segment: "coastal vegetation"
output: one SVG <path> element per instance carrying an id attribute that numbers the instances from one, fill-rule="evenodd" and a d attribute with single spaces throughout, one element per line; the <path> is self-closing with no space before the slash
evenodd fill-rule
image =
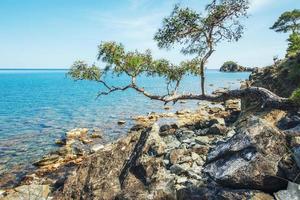
<path id="1" fill-rule="evenodd" d="M 292 56 L 296 56 L 300 51 L 300 32 L 299 34 L 300 28 L 300 10 L 296 9 L 295 10 L 284 12 L 273 25 L 273 26 L 269 28 L 272 29 L 276 31 L 277 32 L 282 32 L 284 33 L 291 32 L 288 39 L 288 47 L 286 57 Z"/>
<path id="2" fill-rule="evenodd" d="M 225 0 L 219 1 L 215 0 L 206 6 L 205 11 L 206 15 L 205 17 L 189 8 L 182 8 L 177 5 L 173 10 L 170 16 L 163 20 L 163 25 L 154 36 L 160 48 L 169 48 L 178 43 L 182 45 L 181 53 L 196 55 L 194 59 L 182 62 L 178 65 L 173 64 L 169 61 L 165 59 L 153 59 L 150 49 L 144 52 L 134 51 L 126 51 L 123 45 L 115 42 L 102 42 L 98 47 L 98 54 L 97 59 L 106 64 L 106 68 L 101 69 L 94 65 L 90 66 L 83 61 L 76 61 L 72 66 L 68 74 L 75 80 L 90 80 L 98 82 L 104 86 L 106 90 L 99 93 L 98 96 L 107 95 L 113 92 L 132 89 L 153 100 L 158 100 L 167 103 L 171 102 L 175 103 L 179 100 L 206 100 L 219 102 L 234 98 L 240 98 L 249 95 L 259 98 L 264 106 L 275 107 L 283 109 L 289 109 L 295 105 L 287 98 L 281 98 L 262 88 L 248 88 L 241 90 L 228 91 L 216 96 L 205 94 L 205 83 L 204 68 L 209 58 L 215 50 L 216 45 L 222 41 L 238 41 L 242 36 L 244 26 L 240 22 L 241 18 L 247 17 L 247 10 L 249 6 L 248 0 L 241 0 L 237 1 L 229 0 Z M 165 78 L 167 91 L 166 94 L 152 94 L 148 92 L 142 87 L 137 84 L 137 77 L 142 74 L 149 76 L 157 76 Z M 188 74 L 199 75 L 201 79 L 201 94 L 179 94 L 178 91 L 182 78 Z M 128 85 L 121 87 L 113 85 L 109 85 L 103 78 L 107 72 L 112 72 L 117 75 L 127 75 L 131 80 Z"/>

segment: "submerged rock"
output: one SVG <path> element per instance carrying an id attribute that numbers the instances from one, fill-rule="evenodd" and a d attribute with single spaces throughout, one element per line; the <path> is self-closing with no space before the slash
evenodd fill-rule
<path id="1" fill-rule="evenodd" d="M 75 128 L 77 129 L 73 129 L 67 132 L 66 133 L 66 138 L 68 139 L 73 138 L 86 137 L 87 133 L 88 133 L 88 129 L 86 128 Z"/>

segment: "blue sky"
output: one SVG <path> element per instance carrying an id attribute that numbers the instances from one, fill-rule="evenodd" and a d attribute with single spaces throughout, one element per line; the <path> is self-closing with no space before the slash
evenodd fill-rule
<path id="1" fill-rule="evenodd" d="M 169 15 L 174 5 L 179 3 L 185 6 L 190 6 L 200 12 L 209 1 L 203 0 L 79 0 L 0 0 L 0 68 L 67 68 L 77 59 L 85 60 L 91 63 L 96 62 L 97 45 L 102 41 L 114 40 L 122 43 L 130 50 L 138 49 L 142 50 L 150 48 L 156 58 L 165 57 L 176 63 L 189 58 L 181 55 L 177 47 L 170 51 L 157 49 L 153 36 L 160 26 L 163 17 Z M 276 33 L 269 28 L 282 12 L 300 7 L 299 0 L 251 0 L 250 17 L 244 21 L 246 28 L 243 38 L 236 43 L 221 43 L 209 61 L 208 68 L 219 68 L 224 61 L 233 60 L 242 65 L 253 67 L 261 67 L 272 63 L 273 56 L 283 57 L 285 53 L 287 34 Z"/>

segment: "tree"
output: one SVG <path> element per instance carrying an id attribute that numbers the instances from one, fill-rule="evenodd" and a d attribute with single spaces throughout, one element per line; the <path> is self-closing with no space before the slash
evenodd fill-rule
<path id="1" fill-rule="evenodd" d="M 213 53 L 218 43 L 225 40 L 229 42 L 233 41 L 237 41 L 241 38 L 244 26 L 238 21 L 242 18 L 247 16 L 247 9 L 249 8 L 249 4 L 248 0 L 213 0 L 211 4 L 207 5 L 205 9 L 205 16 L 189 8 L 180 8 L 179 6 L 175 6 L 170 16 L 164 19 L 163 22 L 162 28 L 159 29 L 154 38 L 157 41 L 160 48 L 169 48 L 173 46 L 177 43 L 183 45 L 181 52 L 184 54 L 189 54 L 196 55 L 195 60 L 199 63 L 197 66 L 198 71 L 201 78 L 201 87 L 202 95 L 205 95 L 205 75 L 204 73 L 205 65 L 210 57 Z"/>
<path id="2" fill-rule="evenodd" d="M 272 29 L 276 31 L 277 32 L 282 32 L 284 33 L 291 32 L 291 33 L 287 41 L 288 41 L 287 57 L 296 55 L 300 50 L 300 32 L 299 34 L 300 28 L 300 10 L 298 9 L 294 9 L 296 10 L 284 12 L 278 19 L 270 29 Z"/>
<path id="3" fill-rule="evenodd" d="M 299 53 L 300 53 L 300 34 L 298 33 L 292 33 L 289 37 L 287 41 L 288 41 L 288 45 L 287 54 L 288 57 L 295 56 Z"/>
<path id="4" fill-rule="evenodd" d="M 281 32 L 286 33 L 292 31 L 290 32 L 295 33 L 299 32 L 300 28 L 300 10 L 298 9 L 294 9 L 296 10 L 284 12 L 278 19 L 270 29 L 272 29 L 276 31 L 277 32 Z"/>
<path id="5" fill-rule="evenodd" d="M 107 65 L 103 68 L 99 68 L 95 64 L 89 65 L 83 61 L 75 61 L 67 75 L 76 80 L 86 80 L 95 81 L 105 87 L 97 96 L 107 95 L 113 92 L 122 91 L 132 89 L 141 94 L 153 100 L 157 100 L 166 103 L 172 102 L 175 103 L 179 100 L 205 100 L 219 102 L 234 98 L 251 97 L 259 100 L 264 107 L 270 107 L 282 109 L 295 108 L 290 99 L 282 98 L 263 88 L 248 88 L 240 90 L 231 90 L 218 95 L 192 94 L 179 94 L 178 91 L 182 78 L 188 74 L 199 75 L 204 73 L 202 68 L 209 57 L 214 50 L 215 45 L 220 41 L 226 39 L 230 41 L 237 40 L 241 37 L 242 27 L 236 20 L 235 23 L 225 23 L 224 19 L 229 22 L 246 13 L 240 13 L 242 1 L 237 0 L 231 1 L 223 0 L 221 6 L 214 1 L 207 8 L 208 11 L 212 11 L 207 18 L 200 19 L 205 21 L 206 26 L 200 28 L 204 31 L 199 31 L 197 26 L 197 30 L 194 34 L 184 37 L 192 37 L 193 41 L 183 51 L 191 52 L 193 51 L 198 52 L 198 57 L 191 60 L 182 62 L 177 65 L 171 63 L 165 59 L 153 59 L 150 49 L 144 52 L 134 51 L 126 51 L 123 45 L 115 42 L 102 42 L 98 47 L 98 53 L 97 60 L 101 61 Z M 151 94 L 138 84 L 137 79 L 141 74 L 149 76 L 157 76 L 166 79 L 166 94 Z M 108 84 L 105 80 L 105 75 L 112 72 L 115 76 L 125 75 L 129 77 L 130 81 L 125 86 L 117 86 L 114 84 Z M 161 46 L 172 45 L 176 40 L 183 42 L 190 40 L 186 38 L 178 37 L 178 32 L 172 32 L 169 39 L 174 42 L 166 42 L 168 37 L 162 37 Z M 185 25 L 185 16 L 191 14 L 189 8 L 187 13 L 180 17 L 175 18 L 180 21 L 179 26 Z M 228 6 L 233 8 L 229 13 Z M 233 2 L 238 2 L 235 8 Z M 163 33 L 162 28 L 158 33 Z M 191 24 L 188 20 L 186 24 Z M 210 31 L 205 30 L 207 27 Z"/>

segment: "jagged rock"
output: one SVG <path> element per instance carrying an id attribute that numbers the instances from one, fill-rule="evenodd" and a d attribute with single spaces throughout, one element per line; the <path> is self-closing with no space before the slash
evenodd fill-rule
<path id="1" fill-rule="evenodd" d="M 224 186 L 236 188 L 240 188 L 257 189 L 265 191 L 276 191 L 286 187 L 286 181 L 276 177 L 283 176 L 278 166 L 278 164 L 286 153 L 287 155 L 285 136 L 274 127 L 270 125 L 265 121 L 254 116 L 251 116 L 243 122 L 240 122 L 235 135 L 227 141 L 219 144 L 213 149 L 209 153 L 207 157 L 207 164 L 205 167 L 204 171 L 218 183 Z"/>
<path id="2" fill-rule="evenodd" d="M 33 199 L 45 200 L 50 199 L 49 195 L 50 191 L 50 187 L 47 185 L 38 185 L 33 184 L 29 185 L 24 185 L 14 188 L 14 191 L 10 193 L 2 199 L 5 200 L 18 200 L 22 199 L 23 200 L 35 200 Z"/>
<path id="3" fill-rule="evenodd" d="M 163 140 L 159 135 L 159 127 L 152 127 L 150 133 L 148 128 L 140 132 L 133 132 L 114 143 L 105 145 L 103 149 L 98 151 L 85 159 L 85 160 L 79 168 L 73 175 L 68 177 L 61 192 L 56 194 L 55 199 L 150 199 L 175 199 L 174 190 L 174 179 L 164 166 L 163 156 L 158 156 L 158 149 L 154 150 L 157 154 L 148 153 L 153 150 L 155 144 L 163 144 Z"/>
<path id="4" fill-rule="evenodd" d="M 285 130 L 295 128 L 296 126 L 300 125 L 300 117 L 296 115 L 292 115 L 294 116 L 287 116 L 283 118 L 279 121 L 277 127 L 283 130 Z"/>

